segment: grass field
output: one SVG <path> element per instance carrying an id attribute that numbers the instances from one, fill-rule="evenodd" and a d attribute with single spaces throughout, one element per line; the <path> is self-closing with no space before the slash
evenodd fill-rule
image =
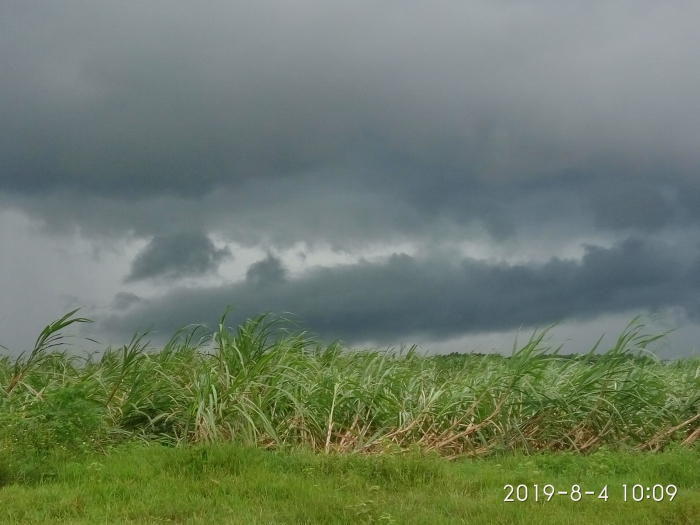
<path id="1" fill-rule="evenodd" d="M 65 328 L 85 320 L 71 313 L 46 327 L 28 356 L 0 358 L 0 520 L 9 523 L 67 522 L 72 523 L 174 522 L 195 523 L 579 523 L 693 523 L 699 512 L 700 456 L 694 445 L 700 433 L 700 361 L 688 359 L 662 364 L 646 348 L 659 338 L 635 320 L 625 329 L 612 348 L 579 356 L 561 356 L 546 344 L 546 331 L 535 335 L 511 356 L 485 355 L 420 356 L 416 351 L 350 351 L 338 344 L 322 345 L 302 335 L 289 334 L 263 315 L 231 330 L 224 319 L 212 334 L 199 327 L 183 328 L 162 350 L 151 349 L 142 336 L 93 358 L 82 358 L 61 350 Z M 574 501 L 558 494 L 545 504 L 546 485 L 569 492 L 574 484 L 596 493 Z M 513 502 L 506 502 L 505 485 L 513 485 Z M 606 484 L 608 501 L 596 498 Z M 540 501 L 533 501 L 536 483 Z"/>
<path id="2" fill-rule="evenodd" d="M 105 455 L 91 453 L 79 456 L 56 453 L 25 473 L 24 481 L 0 487 L 0 523 L 70 523 L 313 524 L 565 524 L 696 524 L 700 515 L 700 453 L 676 447 L 657 453 L 599 451 L 585 456 L 570 453 L 497 456 L 449 461 L 440 457 L 412 454 L 363 456 L 347 454 L 314 454 L 302 451 L 267 451 L 234 445 L 200 445 L 177 448 L 136 444 L 121 446 Z M 632 488 L 636 483 L 646 487 L 675 485 L 679 489 L 671 502 L 666 494 L 662 502 L 644 498 L 638 503 L 632 499 Z M 571 495 L 534 499 L 534 484 L 570 491 L 574 484 L 597 493 L 573 502 Z M 528 501 L 505 502 L 507 484 L 529 486 Z M 597 497 L 606 485 L 608 500 Z M 624 501 L 623 484 L 628 485 L 628 498 Z"/>

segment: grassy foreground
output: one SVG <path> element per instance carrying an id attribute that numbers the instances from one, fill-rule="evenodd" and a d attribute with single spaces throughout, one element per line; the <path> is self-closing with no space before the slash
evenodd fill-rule
<path id="1" fill-rule="evenodd" d="M 368 456 L 265 451 L 228 444 L 174 448 L 142 444 L 120 447 L 106 456 L 93 454 L 70 458 L 58 453 L 26 473 L 22 484 L 9 484 L 0 489 L 0 522 L 18 524 L 41 523 L 100 524 L 125 523 L 246 524 L 495 524 L 673 524 L 696 523 L 700 511 L 700 453 L 675 447 L 659 454 L 599 451 L 585 457 L 571 453 L 519 455 L 450 461 L 434 456 L 422 457 L 416 454 Z M 550 502 L 535 502 L 532 493 L 535 482 L 541 487 L 551 483 L 558 490 L 570 490 L 573 484 L 598 492 L 608 485 L 608 501 L 585 495 L 577 503 L 568 496 L 554 496 Z M 679 489 L 673 500 L 624 501 L 622 485 L 675 484 Z M 527 502 L 504 502 L 506 484 L 528 484 L 531 493 Z"/>
<path id="2" fill-rule="evenodd" d="M 616 523 L 696 523 L 700 514 L 700 361 L 693 358 L 662 364 L 646 347 L 660 338 L 635 320 L 625 329 L 612 349 L 564 358 L 546 344 L 546 331 L 535 335 L 509 357 L 490 355 L 421 356 L 415 351 L 350 351 L 337 344 L 323 345 L 303 335 L 288 333 L 262 315 L 231 330 L 223 317 L 217 330 L 207 334 L 201 325 L 180 330 L 163 349 L 153 349 L 138 335 L 129 344 L 85 359 L 61 350 L 64 328 L 88 320 L 70 313 L 45 328 L 29 355 L 0 357 L 0 523 Z M 512 502 L 506 502 L 508 484 L 513 486 Z M 595 494 L 578 496 L 575 486 Z"/>

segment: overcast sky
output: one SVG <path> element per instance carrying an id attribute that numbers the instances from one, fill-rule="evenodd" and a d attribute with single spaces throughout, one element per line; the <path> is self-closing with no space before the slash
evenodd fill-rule
<path id="1" fill-rule="evenodd" d="M 420 344 L 425 351 L 509 350 L 515 336 L 559 321 L 558 338 L 571 337 L 571 350 L 588 350 L 603 332 L 616 336 L 634 316 L 660 314 L 654 329 L 677 328 L 663 351 L 666 356 L 691 354 L 700 340 L 700 14 L 698 1 L 493 1 L 333 0 L 90 2 L 5 1 L 0 4 L 0 342 L 14 352 L 28 349 L 44 325 L 74 308 L 96 321 L 83 331 L 108 345 L 128 342 L 135 331 L 151 328 L 157 341 L 187 323 L 215 323 L 230 303 L 232 324 L 260 312 L 291 313 L 302 328 L 326 340 L 341 339 L 352 346 Z"/>

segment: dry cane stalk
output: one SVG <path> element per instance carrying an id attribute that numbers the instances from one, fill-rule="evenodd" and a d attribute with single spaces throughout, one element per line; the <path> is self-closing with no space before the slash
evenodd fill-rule
<path id="1" fill-rule="evenodd" d="M 636 447 L 638 450 L 642 450 L 646 448 L 651 448 L 658 445 L 666 438 L 672 434 L 700 418 L 700 412 L 686 421 L 670 429 L 663 431 L 647 442 Z M 694 431 L 682 444 L 684 444 L 699 430 Z M 690 444 L 696 440 L 698 436 L 696 436 L 687 444 Z"/>
<path id="2" fill-rule="evenodd" d="M 467 429 L 448 438 L 436 444 L 435 449 L 442 448 L 448 444 L 449 444 L 462 437 L 467 437 L 477 432 L 491 423 L 492 420 L 499 415 L 504 405 L 507 398 L 507 394 L 504 394 L 492 413 L 485 419 L 477 425 L 470 423 Z"/>

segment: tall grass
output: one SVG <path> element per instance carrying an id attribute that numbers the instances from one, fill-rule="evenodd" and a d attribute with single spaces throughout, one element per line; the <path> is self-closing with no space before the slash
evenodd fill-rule
<path id="1" fill-rule="evenodd" d="M 58 350 L 62 330 L 73 323 L 88 322 L 70 313 L 45 328 L 28 358 L 0 358 L 0 454 L 23 450 L 41 451 L 62 448 L 100 448 L 121 440 L 140 439 L 174 445 L 232 441 L 265 448 L 310 448 L 321 452 L 390 453 L 415 448 L 448 456 L 477 455 L 513 451 L 592 451 L 603 446 L 657 451 L 673 441 L 690 447 L 700 436 L 700 361 L 687 359 L 668 364 L 660 363 L 645 348 L 661 336 L 648 334 L 644 325 L 635 318 L 608 351 L 566 358 L 547 345 L 546 330 L 536 334 L 511 356 L 485 355 L 420 356 L 414 349 L 349 351 L 337 343 L 323 345 L 305 335 L 288 333 L 266 315 L 254 317 L 235 329 L 227 328 L 225 314 L 214 333 L 199 325 L 180 329 L 161 351 L 150 347 L 143 336 L 135 336 L 127 346 L 107 349 L 100 357 L 80 358 Z"/>

